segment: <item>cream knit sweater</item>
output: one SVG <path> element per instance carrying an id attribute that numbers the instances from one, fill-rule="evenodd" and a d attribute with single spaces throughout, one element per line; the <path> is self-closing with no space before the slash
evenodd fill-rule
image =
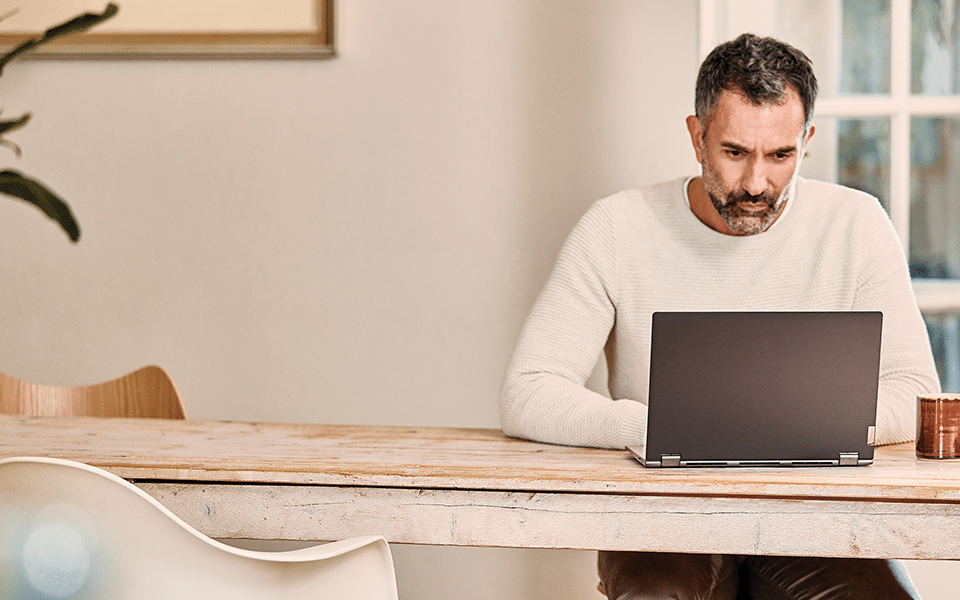
<path id="1" fill-rule="evenodd" d="M 707 227 L 689 210 L 684 193 L 685 178 L 637 190 L 625 191 L 595 203 L 570 234 L 520 336 L 502 386 L 500 406 L 502 428 L 508 435 L 557 444 L 617 448 L 644 440 L 651 316 L 654 311 L 741 310 L 882 310 L 884 317 L 877 430 L 879 444 L 914 440 L 917 393 L 940 390 L 926 332 L 914 298 L 901 245 L 884 210 L 873 196 L 836 185 L 800 179 L 792 205 L 766 233 L 743 237 L 724 235 Z M 584 387 L 602 351 L 606 353 L 610 399 Z"/>

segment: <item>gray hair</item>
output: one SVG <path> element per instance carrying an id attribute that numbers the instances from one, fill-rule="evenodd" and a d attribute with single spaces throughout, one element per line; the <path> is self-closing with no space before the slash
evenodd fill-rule
<path id="1" fill-rule="evenodd" d="M 793 88 L 799 95 L 804 111 L 804 131 L 808 130 L 812 119 L 817 90 L 817 83 L 810 59 L 800 50 L 773 38 L 762 38 L 752 34 L 743 34 L 735 39 L 722 44 L 713 49 L 700 67 L 696 87 L 695 110 L 705 132 L 722 91 L 729 90 L 741 93 L 754 104 L 759 105 L 770 103 L 779 104 L 785 102 L 789 88 Z"/>

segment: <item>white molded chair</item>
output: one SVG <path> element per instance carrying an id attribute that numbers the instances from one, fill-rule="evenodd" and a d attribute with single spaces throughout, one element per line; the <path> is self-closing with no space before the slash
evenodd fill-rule
<path id="1" fill-rule="evenodd" d="M 234 548 L 201 534 L 136 486 L 106 471 L 80 463 L 60 459 L 23 457 L 0 460 L 0 599 L 113 600 L 217 600 L 329 598 L 367 600 L 397 600 L 395 573 L 389 546 L 381 536 L 366 536 L 284 552 L 263 552 Z"/>

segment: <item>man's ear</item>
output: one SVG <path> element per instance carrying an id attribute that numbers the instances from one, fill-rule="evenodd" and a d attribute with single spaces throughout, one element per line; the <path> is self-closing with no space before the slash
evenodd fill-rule
<path id="1" fill-rule="evenodd" d="M 816 129 L 814 125 L 810 124 L 808 132 L 806 138 L 804 142 L 804 148 L 805 150 L 807 146 L 811 140 L 814 135 Z"/>
<path id="2" fill-rule="evenodd" d="M 687 127 L 696 156 L 697 162 L 703 164 L 703 132 L 700 121 L 694 114 L 687 117 L 686 122 Z"/>

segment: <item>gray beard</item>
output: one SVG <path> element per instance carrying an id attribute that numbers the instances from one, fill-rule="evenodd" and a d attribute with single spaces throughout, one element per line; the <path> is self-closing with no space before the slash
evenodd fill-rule
<path id="1" fill-rule="evenodd" d="M 781 211 L 783 206 L 782 198 L 773 197 L 767 194 L 751 195 L 744 191 L 728 195 L 725 203 L 708 190 L 708 195 L 720 216 L 730 229 L 739 235 L 754 235 L 762 232 L 769 228 Z M 745 201 L 752 201 L 764 203 L 767 207 L 761 211 L 747 211 L 741 207 L 740 203 Z"/>

